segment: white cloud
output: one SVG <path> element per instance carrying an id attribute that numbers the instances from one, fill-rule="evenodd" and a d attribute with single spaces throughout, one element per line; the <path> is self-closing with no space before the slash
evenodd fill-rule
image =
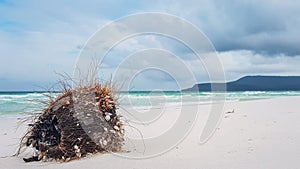
<path id="1" fill-rule="evenodd" d="M 23 83 L 29 84 L 22 89 L 33 89 L 35 84 L 52 84 L 59 78 L 54 71 L 72 74 L 79 50 L 78 46 L 84 45 L 91 35 L 110 21 L 134 12 L 155 11 L 166 12 L 183 17 L 190 21 L 204 31 L 216 46 L 225 71 L 227 80 L 233 80 L 245 75 L 253 74 L 278 75 L 299 75 L 300 70 L 299 66 L 300 62 L 299 47 L 300 39 L 297 35 L 300 28 L 300 8 L 299 2 L 285 2 L 276 0 L 266 1 L 237 1 L 233 0 L 228 2 L 212 1 L 193 1 L 147 1 L 135 3 L 124 1 L 91 1 L 87 2 L 83 1 L 75 2 L 71 1 L 65 2 L 39 2 L 35 1 L 13 2 L 8 6 L 0 5 L 0 81 L 1 79 L 0 90 L 12 90 L 11 86 L 16 86 Z M 201 62 L 183 45 L 171 39 L 149 35 L 129 39 L 121 43 L 109 54 L 104 66 L 111 73 L 113 68 L 117 66 L 126 56 L 143 49 L 152 48 L 166 49 L 179 56 L 192 71 L 200 82 L 210 80 Z M 1 21 L 8 21 L 9 25 L 1 30 Z M 169 84 L 167 80 L 158 75 L 162 83 Z M 187 34 L 186 37 L 193 38 L 193 34 Z M 138 27 L 148 26 L 141 23 Z M 144 83 L 151 87 L 151 84 L 145 81 Z M 177 27 L 174 27 L 172 31 L 176 31 Z M 148 75 L 146 80 L 152 79 Z"/>
<path id="2" fill-rule="evenodd" d="M 236 51 L 220 52 L 219 55 L 224 68 L 227 80 L 234 80 L 245 75 L 282 75 L 286 76 L 291 75 L 299 76 L 300 68 L 298 65 L 300 64 L 300 55 L 292 57 L 288 57 L 281 54 L 276 55 L 271 57 L 267 55 L 265 55 L 258 53 L 254 53 L 253 51 L 245 50 L 240 51 Z"/>

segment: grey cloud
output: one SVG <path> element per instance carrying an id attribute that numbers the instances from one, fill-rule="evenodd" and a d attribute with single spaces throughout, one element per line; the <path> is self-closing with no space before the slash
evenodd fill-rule
<path id="1" fill-rule="evenodd" d="M 226 3 L 220 3 L 219 1 L 215 1 L 215 6 L 219 5 L 217 13 L 224 16 L 219 18 L 219 20 L 214 20 L 211 22 L 221 22 L 222 28 L 215 28 L 213 27 L 205 28 L 213 31 L 208 33 L 216 47 L 216 49 L 220 51 L 237 50 L 252 50 L 259 53 L 263 52 L 272 55 L 280 53 L 293 56 L 294 55 L 300 54 L 300 50 L 298 46 L 300 43 L 300 39 L 295 30 L 300 30 L 300 21 L 293 18 L 300 18 L 299 7 L 300 3 L 296 3 L 292 5 L 285 5 L 286 2 L 268 1 L 268 3 L 259 1 L 226 1 Z M 214 30 L 217 32 L 215 37 Z M 295 13 L 291 13 L 290 11 L 295 11 Z"/>
<path id="2" fill-rule="evenodd" d="M 281 53 L 289 56 L 300 55 L 300 48 L 298 47 L 300 43 L 300 36 L 298 36 L 298 30 L 300 30 L 300 1 L 284 1 L 272 0 L 264 1 L 252 0 L 240 1 L 236 0 L 222 1 L 205 1 L 192 0 L 187 2 L 186 1 L 166 4 L 167 3 L 158 3 L 161 4 L 157 8 L 183 17 L 191 21 L 203 31 L 210 39 L 218 51 L 243 50 L 252 50 L 258 53 L 264 53 L 270 55 L 274 55 Z"/>

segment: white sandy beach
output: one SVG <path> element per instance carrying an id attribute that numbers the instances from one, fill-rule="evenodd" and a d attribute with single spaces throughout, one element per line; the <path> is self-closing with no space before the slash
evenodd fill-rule
<path id="1" fill-rule="evenodd" d="M 14 118 L 1 117 L 0 122 L 0 158 L 0 168 L 7 169 L 30 169 L 39 168 L 50 169 L 58 168 L 62 169 L 67 168 L 77 169 L 88 168 L 99 168 L 114 169 L 118 168 L 127 169 L 141 168 L 154 169 L 165 168 L 176 169 L 188 168 L 193 169 L 255 169 L 264 169 L 268 168 L 277 169 L 289 168 L 293 169 L 300 168 L 300 102 L 300 97 L 283 97 L 274 99 L 225 103 L 224 113 L 235 109 L 234 113 L 225 113 L 220 124 L 212 138 L 206 144 L 199 145 L 199 137 L 209 113 L 210 105 L 188 105 L 187 109 L 191 111 L 199 107 L 200 113 L 195 125 L 189 135 L 177 147 L 166 153 L 152 158 L 135 160 L 121 157 L 111 154 L 100 154 L 90 157 L 65 163 L 49 162 L 40 162 L 24 163 L 21 157 L 4 157 L 14 154 L 18 146 L 19 138 L 23 135 L 26 128 L 25 123 L 16 130 L 18 120 Z M 171 107 L 166 110 L 166 114 L 177 111 L 175 107 Z"/>

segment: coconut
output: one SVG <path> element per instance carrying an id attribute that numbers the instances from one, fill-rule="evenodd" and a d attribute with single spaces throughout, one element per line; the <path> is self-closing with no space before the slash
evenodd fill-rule
<path id="1" fill-rule="evenodd" d="M 121 152 L 124 140 L 124 136 L 120 117 L 116 112 L 116 101 L 111 88 L 107 85 L 101 86 L 99 83 L 91 86 L 86 86 L 68 90 L 65 91 L 61 94 L 53 101 L 49 105 L 36 119 L 33 123 L 29 125 L 29 130 L 22 140 L 23 146 L 28 147 L 32 147 L 39 153 L 30 158 L 24 158 L 25 162 L 36 161 L 43 159 L 53 159 L 61 161 L 67 161 L 84 157 L 89 154 L 113 152 Z"/>

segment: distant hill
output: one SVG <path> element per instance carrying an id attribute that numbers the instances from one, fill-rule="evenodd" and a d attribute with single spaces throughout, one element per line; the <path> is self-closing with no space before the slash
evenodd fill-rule
<path id="1" fill-rule="evenodd" d="M 246 76 L 244 77 L 239 79 L 235 81 L 229 82 L 226 83 L 227 91 L 275 91 L 300 90 L 300 76 Z M 182 90 L 185 91 L 211 91 L 211 85 L 214 84 L 216 87 L 216 91 L 221 91 L 225 90 L 223 89 L 224 83 L 203 83 L 201 84 L 197 84 L 193 86 L 194 87 L 187 89 Z"/>

